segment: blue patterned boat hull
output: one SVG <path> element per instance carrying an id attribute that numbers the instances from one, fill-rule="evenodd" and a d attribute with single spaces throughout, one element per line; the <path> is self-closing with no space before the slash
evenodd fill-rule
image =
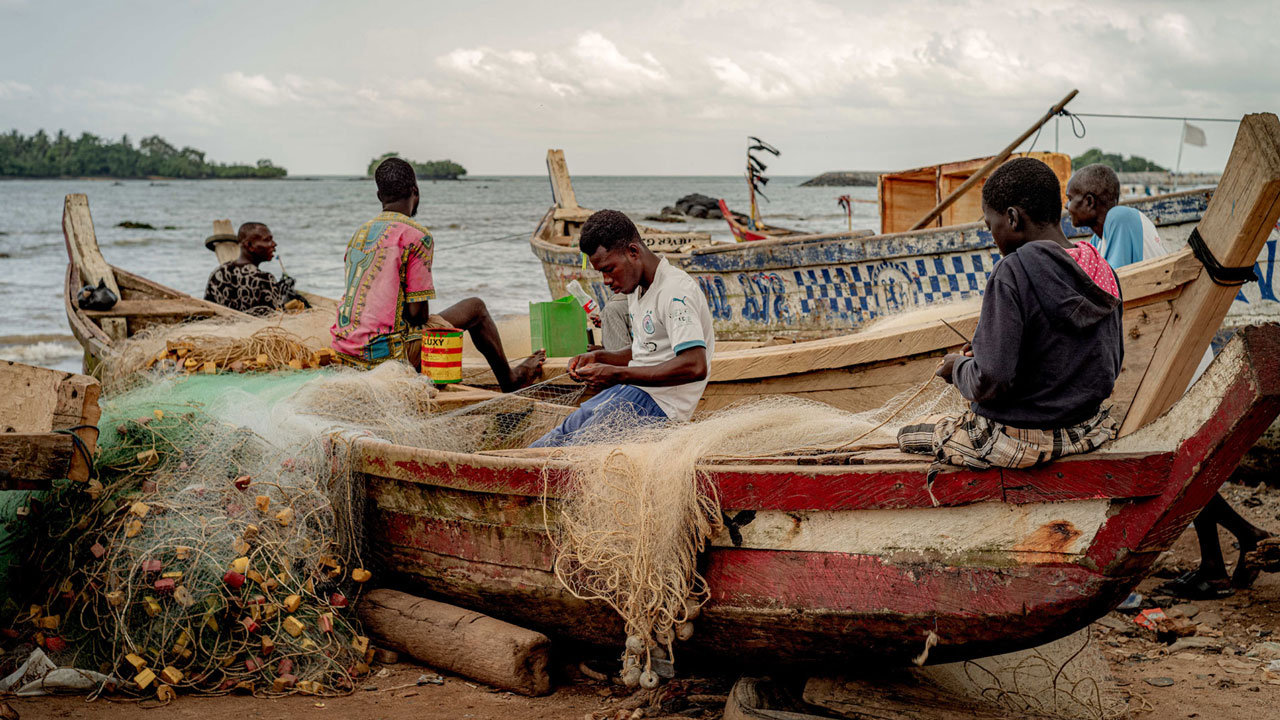
<path id="1" fill-rule="evenodd" d="M 810 339 L 848 334 L 879 318 L 912 309 L 980 295 L 999 254 L 989 233 L 981 223 L 870 237 L 837 234 L 708 247 L 667 255 L 670 261 L 693 275 L 705 292 L 716 323 L 717 337 L 724 340 L 755 340 L 779 337 Z M 1182 246 L 1207 206 L 1211 191 L 1200 190 L 1144 199 L 1131 204 L 1148 215 L 1159 228 L 1163 243 L 1172 250 Z M 1272 282 L 1272 267 L 1280 231 L 1273 231 L 1255 267 L 1261 281 L 1244 287 L 1228 315 L 1226 327 L 1280 318 L 1280 306 Z M 553 297 L 567 295 L 566 284 L 581 278 L 602 304 L 608 295 L 598 273 L 583 264 L 576 248 L 553 245 L 535 236 L 530 244 L 542 263 Z M 1076 228 L 1064 218 L 1064 231 L 1070 236 L 1088 235 L 1090 231 Z"/>

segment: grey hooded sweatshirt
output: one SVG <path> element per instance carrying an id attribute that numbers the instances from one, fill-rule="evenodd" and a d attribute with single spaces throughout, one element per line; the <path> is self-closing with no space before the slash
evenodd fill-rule
<path id="1" fill-rule="evenodd" d="M 979 323 L 972 342 L 973 356 L 955 364 L 952 381 L 977 414 L 1011 426 L 1029 429 L 1051 429 L 1072 426 L 1092 417 L 1111 394 L 1123 360 L 1122 301 L 1097 285 L 1062 247 L 1053 241 L 1034 241 L 1000 260 L 989 278 L 984 295 Z"/>

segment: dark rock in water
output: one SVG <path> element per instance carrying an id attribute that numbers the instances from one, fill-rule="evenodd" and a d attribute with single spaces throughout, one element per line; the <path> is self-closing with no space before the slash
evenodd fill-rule
<path id="1" fill-rule="evenodd" d="M 691 217 L 705 218 L 709 217 L 709 213 L 713 208 L 718 212 L 718 200 L 714 198 L 698 193 L 693 193 L 680 198 L 674 206 L 677 211 Z"/>
<path id="2" fill-rule="evenodd" d="M 831 171 L 801 183 L 800 187 L 823 186 L 830 186 L 839 187 L 843 186 L 862 187 L 875 187 L 881 171 Z"/>
<path id="3" fill-rule="evenodd" d="M 718 220 L 725 218 L 719 207 L 719 200 L 699 193 L 693 193 L 680 198 L 674 206 L 665 206 L 659 215 L 645 216 L 646 220 L 657 222 L 682 222 L 690 218 L 694 218 Z M 736 212 L 732 213 L 739 222 L 746 222 L 746 216 Z"/>
<path id="4" fill-rule="evenodd" d="M 145 229 L 152 230 L 157 229 L 149 223 L 125 220 L 117 224 L 117 227 L 129 229 Z"/>

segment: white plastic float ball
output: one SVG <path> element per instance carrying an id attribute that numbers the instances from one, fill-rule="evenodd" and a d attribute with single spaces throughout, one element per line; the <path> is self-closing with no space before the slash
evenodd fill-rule
<path id="1" fill-rule="evenodd" d="M 626 638 L 625 645 L 627 651 L 634 654 L 638 654 L 644 651 L 645 647 L 645 641 L 640 635 L 631 635 Z"/>
<path id="2" fill-rule="evenodd" d="M 659 683 L 659 677 L 653 670 L 647 670 L 640 674 L 639 681 L 641 687 L 645 689 L 652 689 L 657 687 Z"/>
<path id="3" fill-rule="evenodd" d="M 638 666 L 634 666 L 625 670 L 622 674 L 622 679 L 625 686 L 632 689 L 642 682 L 642 672 Z"/>
<path id="4" fill-rule="evenodd" d="M 701 610 L 701 605 L 693 600 L 691 599 L 686 599 L 684 604 L 686 617 L 687 620 L 693 620 L 700 616 Z"/>

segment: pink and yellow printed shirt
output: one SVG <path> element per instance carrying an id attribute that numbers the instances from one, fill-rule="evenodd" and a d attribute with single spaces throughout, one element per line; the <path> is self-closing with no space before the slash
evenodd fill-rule
<path id="1" fill-rule="evenodd" d="M 435 297 L 432 275 L 433 239 L 428 229 L 401 213 L 383 212 L 360 228 L 348 243 L 344 262 L 346 289 L 331 330 L 332 347 L 343 361 L 360 366 L 371 366 L 402 355 L 407 326 L 402 316 L 405 303 L 427 300 Z"/>

